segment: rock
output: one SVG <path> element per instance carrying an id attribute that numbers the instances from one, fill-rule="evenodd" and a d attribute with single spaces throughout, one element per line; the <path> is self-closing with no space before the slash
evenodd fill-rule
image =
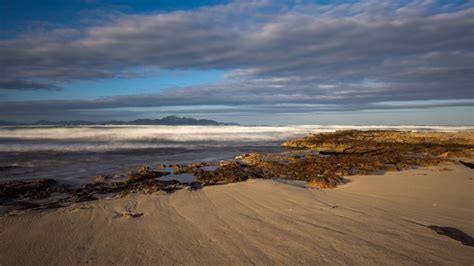
<path id="1" fill-rule="evenodd" d="M 170 174 L 166 172 L 156 171 L 151 170 L 149 166 L 142 166 L 139 170 L 138 172 L 132 172 L 128 174 L 128 180 L 138 180 L 149 179 L 158 177 L 163 176 L 168 174 Z"/>
<path id="2" fill-rule="evenodd" d="M 331 188 L 331 187 L 328 182 L 324 179 L 314 179 L 308 182 L 308 187 L 313 188 L 319 188 L 317 189 L 324 188 Z"/>
<path id="3" fill-rule="evenodd" d="M 192 190 L 197 190 L 202 188 L 202 184 L 198 182 L 194 182 L 190 183 L 188 187 L 187 186 L 188 190 L 194 191 Z"/>
<path id="4" fill-rule="evenodd" d="M 464 245 L 474 247 L 474 238 L 462 231 L 456 228 L 450 227 L 442 227 L 434 225 L 430 225 L 426 227 L 434 231 L 438 234 L 447 236 L 460 242 Z"/>
<path id="5" fill-rule="evenodd" d="M 113 177 L 106 175 L 98 175 L 94 177 L 95 182 L 105 182 L 111 179 Z"/>
<path id="6" fill-rule="evenodd" d="M 90 194 L 75 194 L 68 198 L 68 201 L 76 203 L 79 202 L 88 201 L 97 200 L 98 198 Z"/>
<path id="7" fill-rule="evenodd" d="M 207 166 L 210 166 L 210 163 L 206 162 L 198 162 L 196 163 L 192 163 L 190 166 L 190 167 L 199 168 Z"/>
<path id="8" fill-rule="evenodd" d="M 463 160 L 459 161 L 461 164 L 469 168 L 474 169 L 474 163 L 462 161 Z"/>
<path id="9" fill-rule="evenodd" d="M 245 181 L 251 178 L 264 178 L 264 174 L 262 170 L 256 167 L 247 165 L 233 160 L 220 161 L 221 162 L 216 170 L 212 171 L 202 171 L 196 173 L 196 179 L 206 185 L 210 185 L 220 183 L 229 183 Z"/>
<path id="10" fill-rule="evenodd" d="M 220 167 L 225 167 L 235 162 L 231 160 L 221 160 L 218 165 Z"/>
<path id="11" fill-rule="evenodd" d="M 55 179 L 38 179 L 37 180 L 25 181 L 11 181 L 0 184 L 0 198 L 7 199 L 27 198 L 38 199 L 49 197 L 52 192 L 56 192 L 56 189 L 60 187 Z M 66 187 L 61 186 L 63 190 Z"/>

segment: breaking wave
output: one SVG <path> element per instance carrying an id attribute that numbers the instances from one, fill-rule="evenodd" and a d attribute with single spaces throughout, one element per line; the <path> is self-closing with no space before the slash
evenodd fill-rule
<path id="1" fill-rule="evenodd" d="M 214 147 L 253 144 L 264 145 L 278 145 L 281 141 L 305 135 L 311 132 L 332 132 L 337 130 L 354 129 L 362 130 L 377 129 L 385 129 L 419 131 L 474 131 L 474 126 L 348 126 L 336 125 L 332 126 L 310 125 L 303 125 L 299 126 L 84 126 L 64 127 L 42 126 L 0 127 L 0 152 L 42 151 L 105 151 L 127 149 L 176 148 Z"/>

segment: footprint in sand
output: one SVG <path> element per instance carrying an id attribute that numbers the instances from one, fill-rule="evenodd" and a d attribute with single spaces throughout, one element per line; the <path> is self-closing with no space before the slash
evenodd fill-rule
<path id="1" fill-rule="evenodd" d="M 125 207 L 125 211 L 123 212 L 115 212 L 114 218 L 136 218 L 140 217 L 144 215 L 145 214 L 141 212 L 137 212 L 138 204 L 138 202 L 133 203 L 135 204 L 128 205 Z"/>
<path id="2" fill-rule="evenodd" d="M 140 217 L 144 215 L 144 213 L 136 212 L 121 212 L 123 213 L 116 212 L 114 216 L 114 218 L 136 218 Z"/>

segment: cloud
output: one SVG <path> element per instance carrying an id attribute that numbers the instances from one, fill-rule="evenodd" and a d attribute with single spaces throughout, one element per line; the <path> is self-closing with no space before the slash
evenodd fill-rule
<path id="1" fill-rule="evenodd" d="M 56 85 L 48 82 L 34 81 L 28 80 L 18 80 L 0 79 L 0 88 L 6 90 L 58 90 L 59 86 Z"/>
<path id="2" fill-rule="evenodd" d="M 224 69 L 231 72 L 225 81 L 219 83 L 171 89 L 155 95 L 124 96 L 82 101 L 52 101 L 7 103 L 3 106 L 43 110 L 50 109 L 65 110 L 107 108 L 215 105 L 242 106 L 305 104 L 335 105 L 337 111 L 351 105 L 356 109 L 370 108 L 380 102 L 391 101 L 473 99 L 474 63 L 474 9 L 467 4 L 463 6 L 441 5 L 431 1 L 417 1 L 401 2 L 367 0 L 354 3 L 319 5 L 301 1 L 283 3 L 279 1 L 235 1 L 228 4 L 183 11 L 142 15 L 116 15 L 102 24 L 79 29 L 63 28 L 37 33 L 25 33 L 13 39 L 0 41 L 0 63 L 4 71 L 0 79 L 0 89 L 55 89 L 70 81 L 141 75 L 136 72 L 126 72 L 130 68 L 165 69 Z"/>

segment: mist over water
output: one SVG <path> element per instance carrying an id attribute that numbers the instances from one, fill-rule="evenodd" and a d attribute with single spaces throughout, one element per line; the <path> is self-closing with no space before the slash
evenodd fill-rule
<path id="1" fill-rule="evenodd" d="M 0 151 L 44 151 L 48 150 L 61 151 L 106 151 L 136 149 L 179 148 L 217 147 L 249 144 L 270 145 L 270 143 L 305 134 L 313 130 L 309 127 L 253 127 L 231 126 L 92 126 L 70 127 L 49 127 L 20 127 L 0 128 Z"/>
<path id="2" fill-rule="evenodd" d="M 473 126 L 454 127 L 450 126 L 329 126 L 306 125 L 308 126 L 84 126 L 64 127 L 42 126 L 0 127 L 0 152 L 54 151 L 106 151 L 136 149 L 218 147 L 251 144 L 255 144 L 267 146 L 288 139 L 304 135 L 310 132 L 332 132 L 336 130 L 351 129 L 363 130 L 368 129 L 387 129 L 425 131 L 465 131 L 474 130 Z"/>
<path id="3" fill-rule="evenodd" d="M 280 145 L 282 141 L 306 135 L 311 132 L 329 132 L 346 129 L 386 129 L 424 131 L 474 131 L 474 126 L 350 126 L 328 126 L 309 125 L 305 126 L 73 126 L 69 127 L 43 126 L 0 127 L 0 181 L 12 179 L 55 178 L 69 182 L 90 182 L 94 176 L 101 174 L 124 175 L 132 169 L 144 164 L 154 167 L 160 164 L 181 163 L 189 163 L 199 161 L 216 161 L 231 158 L 241 153 L 256 151 L 277 151 L 282 149 Z"/>

